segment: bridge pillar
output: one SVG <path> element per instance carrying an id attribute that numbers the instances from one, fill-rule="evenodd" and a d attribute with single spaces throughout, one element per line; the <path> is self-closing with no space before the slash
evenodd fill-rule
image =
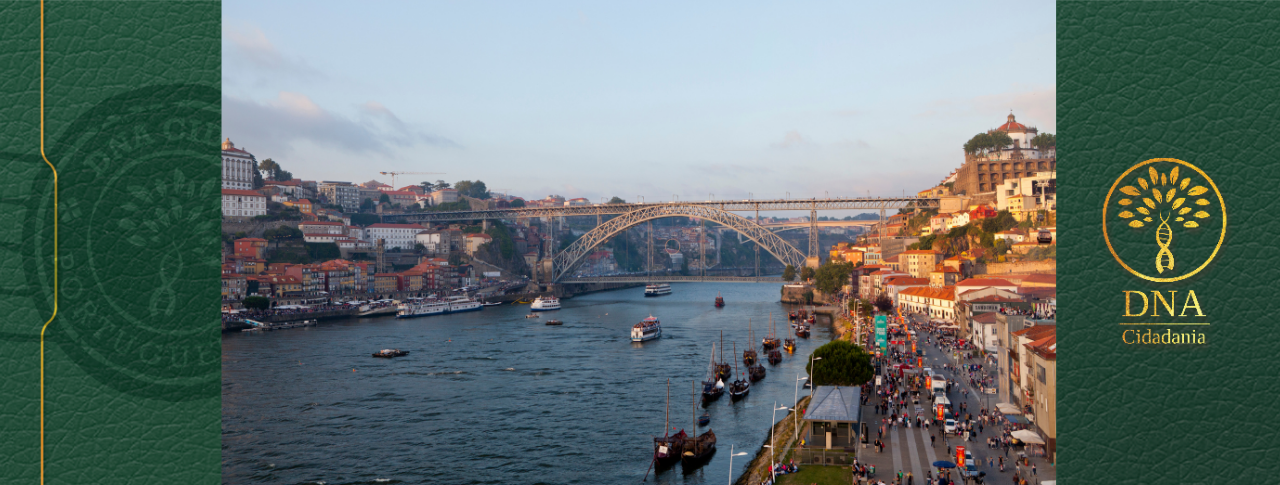
<path id="1" fill-rule="evenodd" d="M 812 209 L 811 212 L 810 218 L 809 251 L 807 255 L 809 259 L 819 259 L 818 236 L 818 231 L 816 209 Z M 811 267 L 816 268 L 816 264 L 812 263 L 806 263 Z"/>

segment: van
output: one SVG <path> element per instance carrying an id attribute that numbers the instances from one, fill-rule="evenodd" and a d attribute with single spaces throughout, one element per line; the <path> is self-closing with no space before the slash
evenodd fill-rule
<path id="1" fill-rule="evenodd" d="M 932 392 L 936 394 L 945 394 L 947 382 L 941 378 L 935 377 L 932 380 Z"/>
<path id="2" fill-rule="evenodd" d="M 940 404 L 944 406 L 944 408 L 949 408 L 950 402 L 944 394 L 936 393 L 934 399 L 933 403 L 935 407 Z"/>

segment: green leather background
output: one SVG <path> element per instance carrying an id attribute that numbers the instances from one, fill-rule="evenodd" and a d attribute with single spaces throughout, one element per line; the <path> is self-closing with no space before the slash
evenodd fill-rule
<path id="1" fill-rule="evenodd" d="M 45 333 L 45 483 L 216 483 L 220 480 L 219 189 L 220 81 L 220 5 L 216 2 L 95 1 L 45 3 L 45 154 L 58 169 L 58 315 Z M 52 173 L 40 156 L 40 3 L 29 1 L 0 3 L 0 167 L 0 304 L 7 314 L 0 329 L 0 483 L 40 483 L 40 329 L 53 312 L 54 203 Z"/>
<path id="2" fill-rule="evenodd" d="M 1280 479 L 1280 381 L 1277 288 L 1280 175 L 1280 4 L 1272 2 L 1059 2 L 1058 7 L 1058 102 L 1060 197 L 1058 419 L 1060 460 L 1057 474 L 1062 483 L 1277 483 Z M 1229 218 L 1225 243 L 1214 262 L 1201 273 L 1181 282 L 1160 284 L 1143 281 L 1124 271 L 1108 252 L 1101 233 L 1103 201 L 1113 181 L 1132 164 L 1162 156 L 1194 163 L 1212 177 L 1222 192 Z M 1129 346 L 1120 341 L 1124 290 L 1195 290 L 1210 323 L 1206 346 Z"/>

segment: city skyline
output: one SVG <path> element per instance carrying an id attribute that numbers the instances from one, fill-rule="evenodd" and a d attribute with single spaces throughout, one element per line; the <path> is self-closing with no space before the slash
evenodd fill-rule
<path id="1" fill-rule="evenodd" d="M 553 193 L 564 197 L 681 200 L 843 196 L 912 194 L 939 181 L 962 163 L 961 145 L 974 134 L 1000 125 L 1012 109 L 1019 121 L 1055 133 L 1054 7 L 1022 4 L 897 6 L 826 4 L 800 11 L 793 6 L 701 5 L 631 11 L 628 6 L 577 4 L 507 4 L 497 10 L 473 4 L 397 4 L 367 12 L 355 4 L 223 3 L 223 134 L 261 159 L 273 158 L 298 178 L 390 182 L 380 171 L 447 172 L 443 175 L 397 177 L 398 186 L 425 180 L 484 180 L 490 190 L 536 199 Z"/>

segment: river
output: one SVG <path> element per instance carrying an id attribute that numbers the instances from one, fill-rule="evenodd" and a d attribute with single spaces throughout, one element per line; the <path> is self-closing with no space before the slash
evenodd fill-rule
<path id="1" fill-rule="evenodd" d="M 346 484 L 362 483 L 511 484 L 639 483 L 650 463 L 653 435 L 662 435 L 667 381 L 671 382 L 671 426 L 683 430 L 693 426 L 691 381 L 703 379 L 720 331 L 742 372 L 740 354 L 748 342 L 748 318 L 752 319 L 757 350 L 772 311 L 780 339 L 789 329 L 777 284 L 674 283 L 672 295 L 645 299 L 642 287 L 597 293 L 562 301 L 563 309 L 527 320 L 528 305 L 505 305 L 467 313 L 411 319 L 384 317 L 348 320 L 274 332 L 227 334 L 223 339 L 222 435 L 223 483 Z M 797 352 L 775 367 L 766 363 L 767 378 L 753 384 L 750 395 L 734 404 L 727 395 L 707 406 L 718 441 L 718 453 L 706 464 L 692 471 L 677 465 L 649 478 L 650 483 L 719 484 L 738 477 L 763 442 L 770 424 L 772 404 L 792 405 L 797 374 L 804 376 L 805 355 L 830 339 L 830 326 L 821 319 L 810 339 L 797 339 Z M 629 327 L 651 314 L 662 321 L 663 338 L 642 343 L 629 342 Z M 375 359 L 369 354 L 385 347 L 411 351 L 407 357 Z M 729 469 L 730 444 L 749 455 L 736 457 Z M 717 291 L 726 299 L 726 308 L 713 308 Z M 563 327 L 543 324 L 550 317 L 565 321 Z"/>

